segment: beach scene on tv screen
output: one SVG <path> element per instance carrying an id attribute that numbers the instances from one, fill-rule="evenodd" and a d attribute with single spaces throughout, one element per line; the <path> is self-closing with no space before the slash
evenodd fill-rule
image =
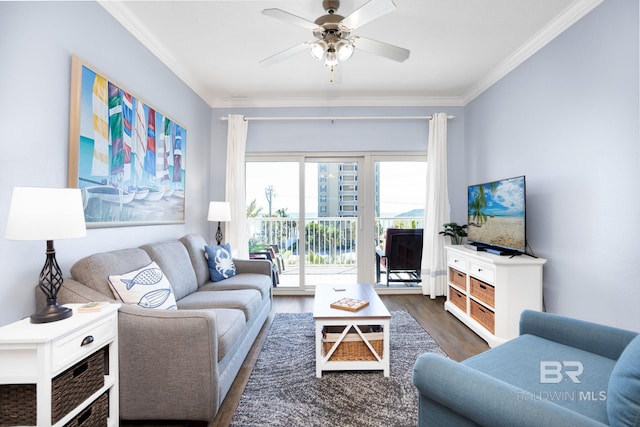
<path id="1" fill-rule="evenodd" d="M 469 187 L 468 198 L 468 236 L 471 241 L 486 243 L 497 246 L 525 250 L 525 204 L 524 177 L 518 177 Z"/>

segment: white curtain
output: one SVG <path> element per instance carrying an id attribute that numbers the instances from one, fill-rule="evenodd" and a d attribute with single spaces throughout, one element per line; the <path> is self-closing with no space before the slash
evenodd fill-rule
<path id="1" fill-rule="evenodd" d="M 248 130 L 248 123 L 242 115 L 228 115 L 227 157 L 226 162 L 227 166 L 226 173 L 226 200 L 230 205 L 231 220 L 226 225 L 225 239 L 231 246 L 235 258 L 249 259 L 248 240 L 248 223 L 246 217 L 245 182 L 245 160 L 246 142 Z"/>
<path id="2" fill-rule="evenodd" d="M 425 215 L 424 242 L 422 264 L 422 295 L 429 295 L 432 299 L 446 294 L 447 280 L 446 255 L 444 248 L 446 241 L 444 236 L 438 233 L 443 230 L 443 224 L 450 222 L 450 206 L 448 196 L 447 173 L 447 113 L 436 113 L 429 122 L 429 134 L 427 154 L 427 177 Z"/>

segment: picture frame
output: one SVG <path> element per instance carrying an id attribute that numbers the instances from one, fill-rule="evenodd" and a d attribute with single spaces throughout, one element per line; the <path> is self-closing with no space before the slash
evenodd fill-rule
<path id="1" fill-rule="evenodd" d="M 74 55 L 72 59 L 70 113 L 68 187 L 81 189 L 87 228 L 185 223 L 185 189 L 187 128 L 148 104 L 125 88 Z"/>

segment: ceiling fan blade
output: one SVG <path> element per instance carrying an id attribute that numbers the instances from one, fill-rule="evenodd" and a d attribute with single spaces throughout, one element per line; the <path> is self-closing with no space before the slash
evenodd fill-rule
<path id="1" fill-rule="evenodd" d="M 264 67 L 273 65 L 286 59 L 300 52 L 308 49 L 308 42 L 305 42 L 298 45 L 291 47 L 271 56 L 260 61 L 259 64 Z"/>
<path id="2" fill-rule="evenodd" d="M 382 56 L 398 62 L 402 62 L 408 58 L 410 54 L 409 50 L 393 45 L 367 38 L 355 36 L 354 44 L 357 51 L 358 49 Z"/>
<path id="3" fill-rule="evenodd" d="M 393 11 L 396 7 L 392 0 L 371 0 L 350 14 L 341 21 L 341 24 L 352 31 L 384 15 Z"/>
<path id="4" fill-rule="evenodd" d="M 271 8 L 269 9 L 263 9 L 262 14 L 278 19 L 285 22 L 300 26 L 307 29 L 314 30 L 320 26 L 313 22 L 277 8 Z"/>

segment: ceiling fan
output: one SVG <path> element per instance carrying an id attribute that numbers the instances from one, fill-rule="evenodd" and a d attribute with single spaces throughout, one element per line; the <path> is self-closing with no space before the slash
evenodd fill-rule
<path id="1" fill-rule="evenodd" d="M 313 58 L 324 61 L 324 65 L 330 67 L 331 71 L 342 61 L 349 59 L 356 48 L 365 51 L 388 58 L 395 61 L 402 62 L 408 58 L 410 54 L 409 50 L 383 42 L 363 37 L 351 35 L 354 30 L 384 15 L 393 11 L 396 7 L 392 0 L 371 0 L 345 17 L 336 13 L 340 5 L 340 0 L 323 0 L 323 7 L 326 13 L 318 18 L 313 22 L 277 8 L 263 9 L 262 14 L 311 30 L 316 39 L 301 43 L 260 61 L 260 64 L 265 66 L 274 64 L 304 50 L 308 50 Z"/>

